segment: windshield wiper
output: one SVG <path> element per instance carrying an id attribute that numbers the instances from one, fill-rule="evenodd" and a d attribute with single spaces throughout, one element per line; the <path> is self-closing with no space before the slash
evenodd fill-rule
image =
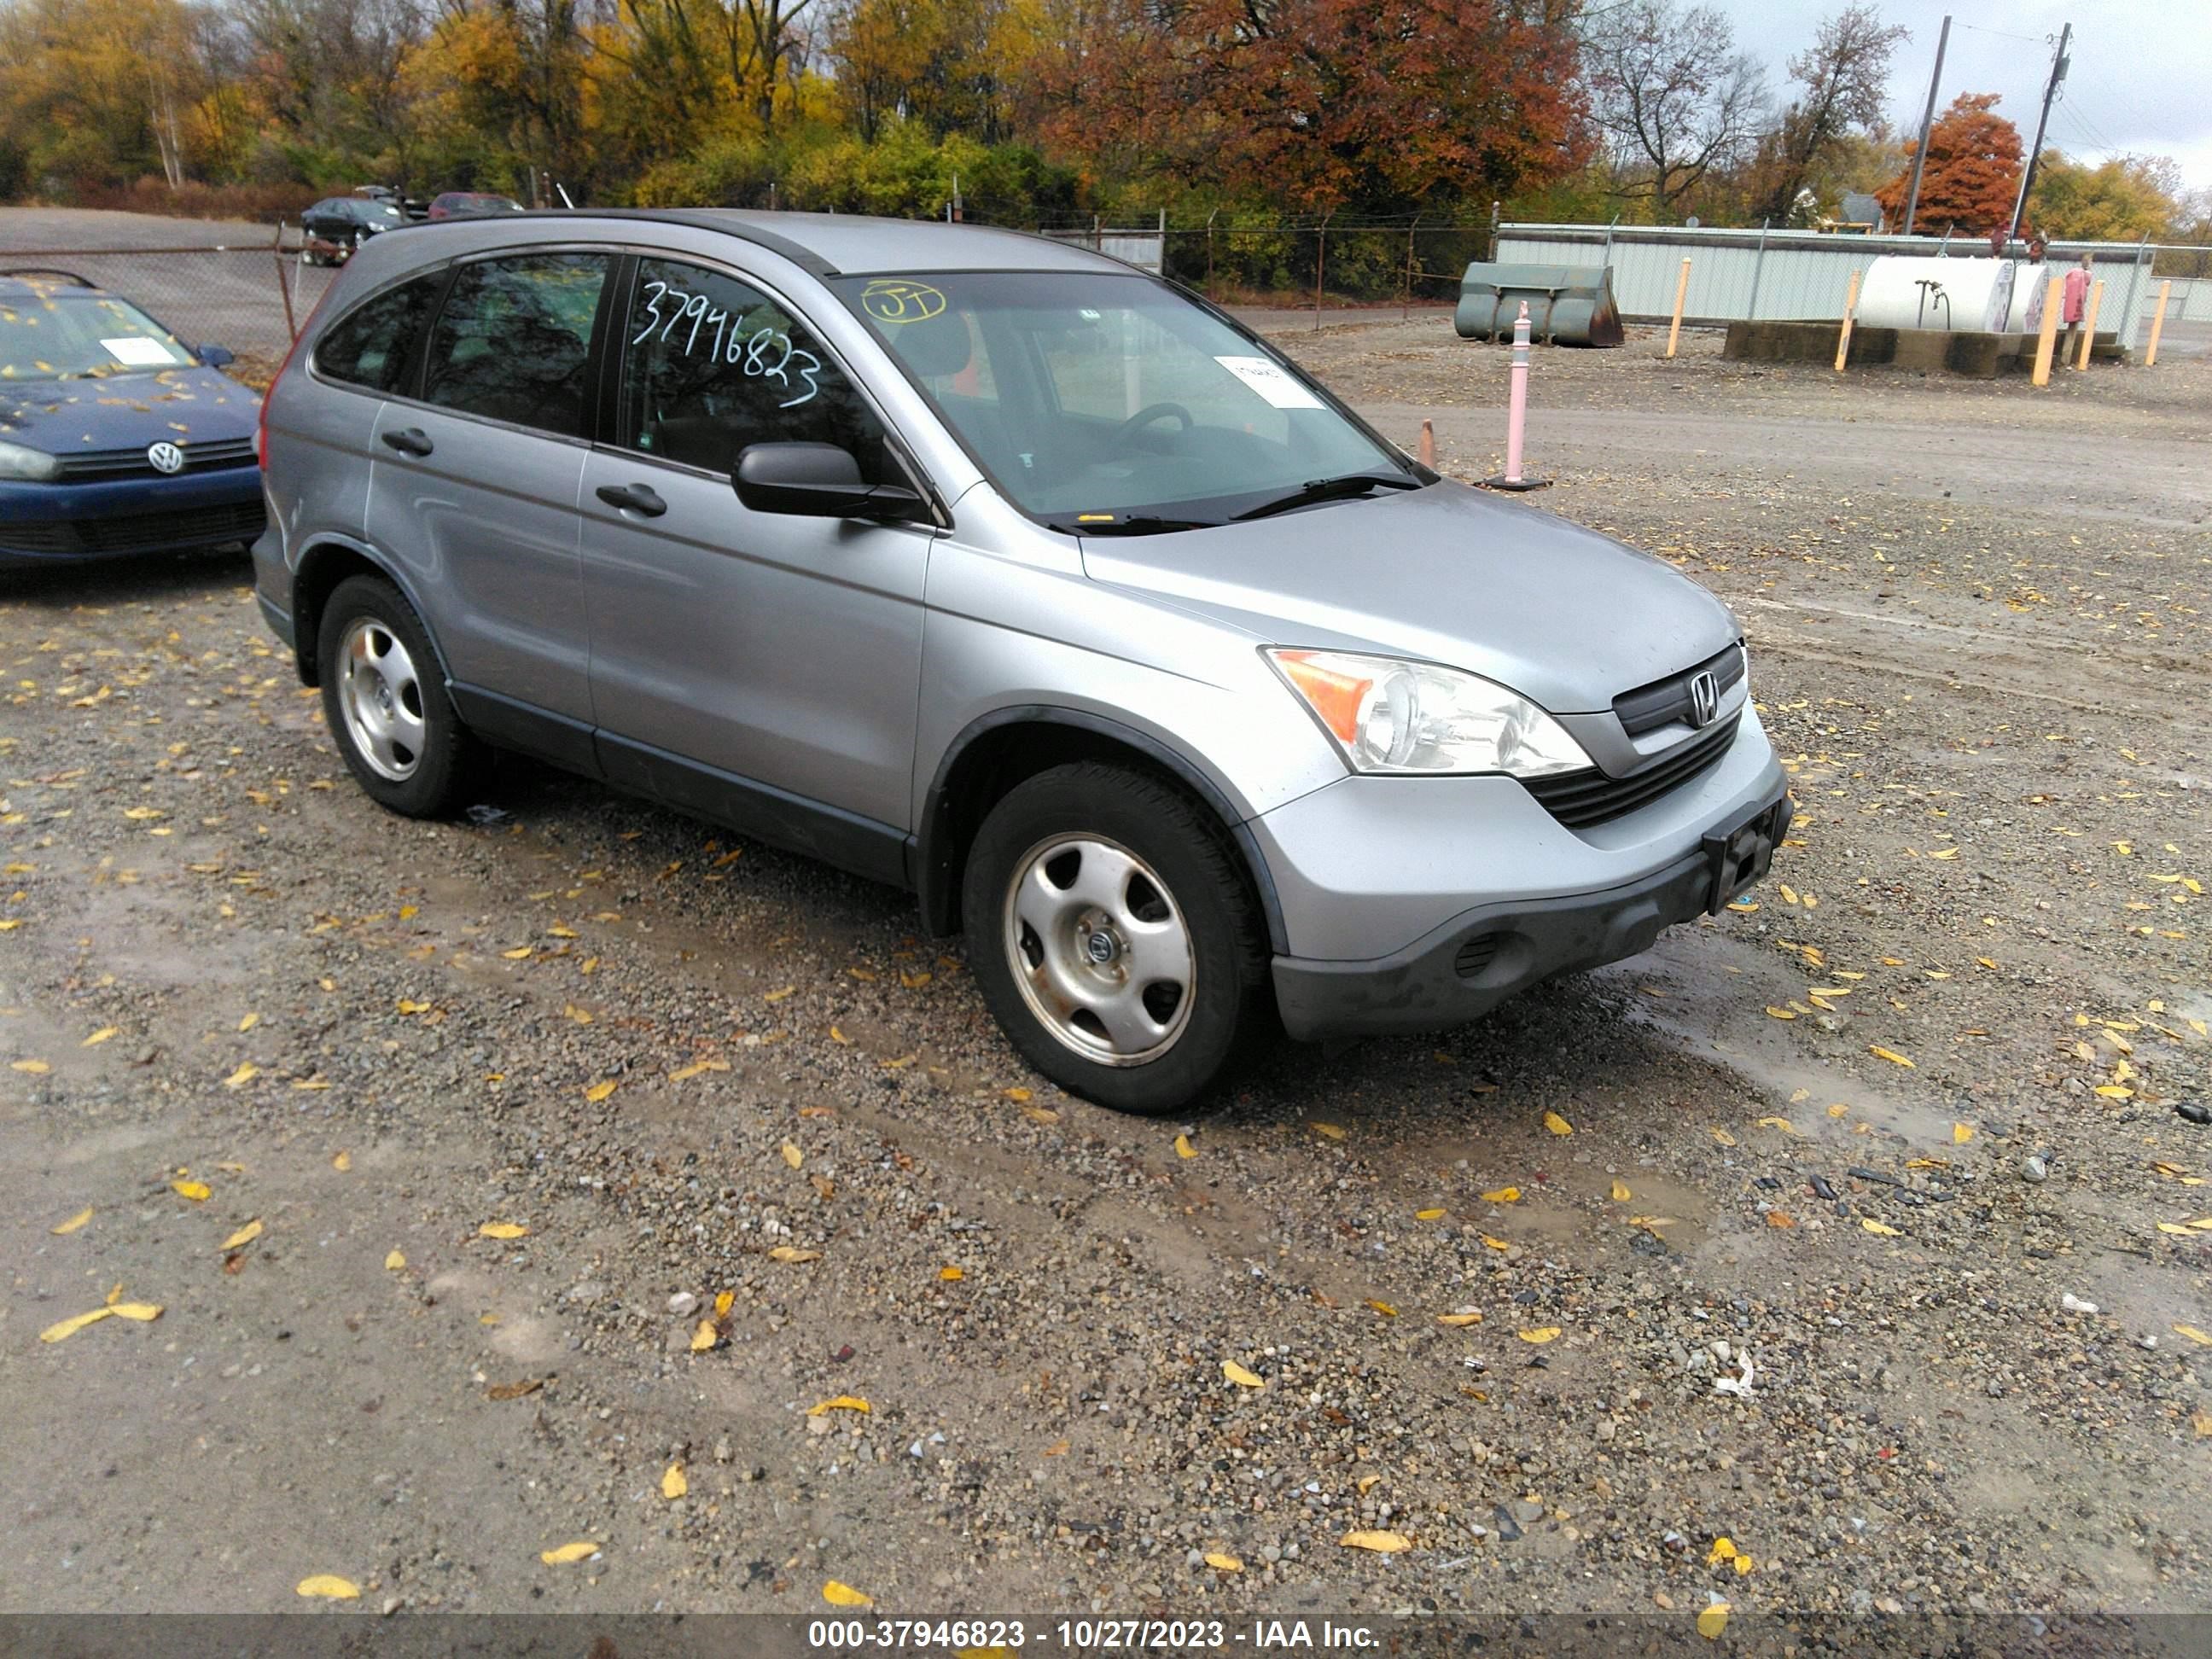
<path id="1" fill-rule="evenodd" d="M 1151 515 L 1132 515 L 1107 521 L 1069 524 L 1054 523 L 1050 527 L 1066 533 L 1079 536 L 1148 535 L 1217 526 L 1221 520 L 1176 518 Z"/>
<path id="2" fill-rule="evenodd" d="M 1233 514 L 1231 519 L 1240 521 L 1259 519 L 1307 505 L 1364 495 L 1379 489 L 1419 489 L 1419 480 L 1398 473 L 1360 472 L 1309 481 L 1287 494 Z"/>

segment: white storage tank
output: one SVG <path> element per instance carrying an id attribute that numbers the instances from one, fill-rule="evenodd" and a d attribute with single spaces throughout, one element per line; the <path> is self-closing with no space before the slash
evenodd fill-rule
<path id="1" fill-rule="evenodd" d="M 2039 322 L 2044 267 L 1996 258 L 1882 255 L 1873 260 L 1862 286 L 1856 319 L 1860 326 L 1948 331 L 2027 332 Z M 2037 321 L 2025 320 L 2031 312 Z"/>

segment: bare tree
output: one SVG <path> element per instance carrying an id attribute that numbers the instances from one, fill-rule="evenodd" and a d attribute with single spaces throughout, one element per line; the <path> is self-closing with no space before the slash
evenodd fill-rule
<path id="1" fill-rule="evenodd" d="M 1880 10 L 1870 3 L 1850 3 L 1822 23 L 1811 49 L 1788 60 L 1789 74 L 1805 90 L 1788 108 L 1761 148 L 1767 176 L 1764 210 L 1778 220 L 1787 220 L 1814 164 L 1827 149 L 1855 129 L 1872 124 L 1882 115 L 1891 58 L 1897 46 L 1911 37 L 1905 27 L 1884 23 Z"/>
<path id="2" fill-rule="evenodd" d="M 1672 0 L 1629 0 L 1593 15 L 1584 34 L 1583 56 L 1594 120 L 1607 137 L 1619 187 L 1624 194 L 1648 196 L 1670 212 L 1715 168 L 1725 169 L 1746 157 L 1765 112 L 1767 101 L 1763 66 L 1736 49 L 1731 24 L 1721 12 L 1704 5 L 1684 10 Z"/>

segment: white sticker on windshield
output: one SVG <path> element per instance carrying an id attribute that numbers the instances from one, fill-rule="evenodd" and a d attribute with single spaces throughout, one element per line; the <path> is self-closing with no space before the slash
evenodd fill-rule
<path id="1" fill-rule="evenodd" d="M 1218 356 L 1215 361 L 1245 383 L 1272 406 L 1279 409 L 1307 409 L 1324 407 L 1320 400 L 1274 362 L 1257 356 Z"/>
<path id="2" fill-rule="evenodd" d="M 169 349 L 162 341 L 148 337 L 135 336 L 103 338 L 100 343 L 118 362 L 131 366 L 152 367 L 173 367 L 177 362 Z"/>

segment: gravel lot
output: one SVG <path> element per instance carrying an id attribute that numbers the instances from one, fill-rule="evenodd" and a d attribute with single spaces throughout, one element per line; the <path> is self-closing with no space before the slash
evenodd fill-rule
<path id="1" fill-rule="evenodd" d="M 11 583 L 0 604 L 0 1167 L 9 1171 L 0 1315 L 0 1609 L 289 1609 L 308 1574 L 351 1580 L 365 1609 L 821 1610 L 825 1580 L 857 1586 L 886 1612 L 1497 1609 L 1777 1612 L 2212 1609 L 2212 1130 L 2201 1124 L 2212 997 L 2204 934 L 2212 358 L 2024 386 L 1723 363 L 1702 337 L 1669 363 L 1644 331 L 1617 353 L 1539 353 L 1530 459 L 1559 483 L 1533 501 L 1656 550 L 1736 606 L 1802 817 L 1757 904 L 1440 1038 L 1286 1052 L 1191 1123 L 1131 1121 L 1063 1097 L 1024 1069 L 987 1020 L 955 943 L 921 939 L 906 899 L 557 775 L 505 765 L 482 822 L 423 827 L 380 814 L 349 784 L 233 562 L 155 562 Z M 1433 317 L 1283 337 L 1401 442 L 1433 416 L 1446 466 L 1477 477 L 1498 465 L 1504 354 L 1451 341 Z M 113 1289 L 162 1313 L 38 1339 Z M 1402 1554 L 1342 1546 L 1355 1530 L 1401 1534 Z"/>

